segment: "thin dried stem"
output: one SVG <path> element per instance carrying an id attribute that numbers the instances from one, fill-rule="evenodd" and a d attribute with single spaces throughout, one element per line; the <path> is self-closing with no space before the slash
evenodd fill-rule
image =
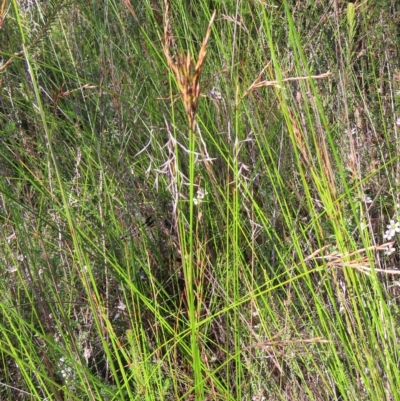
<path id="1" fill-rule="evenodd" d="M 259 75 L 245 92 L 241 99 L 242 100 L 251 92 L 256 89 L 262 87 L 272 86 L 279 87 L 281 83 L 293 81 L 298 81 L 310 79 L 322 79 L 327 77 L 331 75 L 330 71 L 322 74 L 309 76 L 299 77 L 291 77 L 280 80 L 269 81 L 269 80 L 260 81 L 261 75 L 269 65 L 269 62 L 263 69 Z"/>

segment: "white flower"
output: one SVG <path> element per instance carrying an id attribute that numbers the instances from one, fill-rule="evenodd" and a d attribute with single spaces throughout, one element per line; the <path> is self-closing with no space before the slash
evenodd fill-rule
<path id="1" fill-rule="evenodd" d="M 393 237 L 394 237 L 396 233 L 400 232 L 400 223 L 393 220 L 390 220 L 390 224 L 388 225 L 387 226 L 388 229 L 383 237 L 389 240 Z"/>
<path id="2" fill-rule="evenodd" d="M 120 300 L 118 305 L 117 308 L 118 309 L 124 311 L 126 310 L 126 306 L 123 301 Z"/>
<path id="3" fill-rule="evenodd" d="M 389 247 L 385 250 L 384 254 L 389 256 L 390 255 L 394 252 L 395 252 L 395 248 L 393 247 Z"/>
<path id="4" fill-rule="evenodd" d="M 389 229 L 388 232 L 387 230 L 383 236 L 383 238 L 390 241 L 392 238 L 392 236 L 390 234 Z"/>
<path id="5" fill-rule="evenodd" d="M 203 200 L 207 194 L 207 191 L 204 189 L 200 187 L 197 191 L 197 198 L 196 196 L 193 200 L 194 205 L 199 205 Z"/>
<path id="6" fill-rule="evenodd" d="M 204 199 L 205 195 L 206 197 L 207 191 L 203 188 L 199 188 L 197 191 L 197 198 L 200 199 Z"/>
<path id="7" fill-rule="evenodd" d="M 219 91 L 214 88 L 213 87 L 209 93 L 212 98 L 216 100 L 220 100 L 222 99 L 222 95 L 220 91 Z"/>

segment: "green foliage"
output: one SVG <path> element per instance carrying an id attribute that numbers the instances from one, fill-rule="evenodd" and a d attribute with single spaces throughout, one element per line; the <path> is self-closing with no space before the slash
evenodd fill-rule
<path id="1" fill-rule="evenodd" d="M 174 74 L 167 62 L 164 43 L 165 3 L 158 1 L 81 1 L 13 2 L 0 25 L 0 221 L 3 229 L 0 239 L 0 399 L 109 400 L 250 400 L 306 399 L 367 400 L 398 399 L 399 316 L 396 251 L 389 255 L 398 228 L 398 122 L 400 79 L 395 55 L 398 44 L 397 10 L 385 1 L 323 5 L 319 2 L 174 0 L 169 5 L 170 54 L 174 63 L 189 53 L 195 66 L 213 10 L 217 10 L 200 78 L 201 91 L 192 132 Z"/>

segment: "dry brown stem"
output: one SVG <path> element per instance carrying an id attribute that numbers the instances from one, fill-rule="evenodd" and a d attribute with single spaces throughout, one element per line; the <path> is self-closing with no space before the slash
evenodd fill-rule
<path id="1" fill-rule="evenodd" d="M 133 17 L 140 26 L 140 24 L 138 18 L 129 0 L 123 0 L 124 3 L 130 12 Z"/>
<path id="2" fill-rule="evenodd" d="M 260 81 L 261 75 L 269 65 L 268 63 L 261 72 L 255 80 L 245 92 L 242 98 L 246 97 L 249 93 L 258 88 L 263 87 L 271 86 L 280 87 L 281 83 L 293 81 L 298 81 L 312 79 L 320 79 L 325 78 L 331 75 L 331 72 L 329 71 L 325 73 L 317 75 L 298 77 L 293 77 L 285 78 L 279 81 L 279 80 L 270 81 L 266 80 Z"/>
<path id="3" fill-rule="evenodd" d="M 388 269 L 372 268 L 370 261 L 367 255 L 362 255 L 369 251 L 385 251 L 395 243 L 392 241 L 385 244 L 363 248 L 357 250 L 343 255 L 337 252 L 333 252 L 330 254 L 322 256 L 316 256 L 324 251 L 328 246 L 321 248 L 305 259 L 306 261 L 314 259 L 319 260 L 323 260 L 325 268 L 330 268 L 334 267 L 343 269 L 344 268 L 350 268 L 356 270 L 369 276 L 372 270 L 376 272 L 395 275 L 400 275 L 400 270 L 394 269 Z"/>

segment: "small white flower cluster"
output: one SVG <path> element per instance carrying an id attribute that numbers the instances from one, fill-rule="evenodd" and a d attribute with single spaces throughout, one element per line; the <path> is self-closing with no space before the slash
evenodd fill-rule
<path id="1" fill-rule="evenodd" d="M 383 234 L 384 239 L 388 240 L 389 241 L 398 233 L 400 232 L 400 224 L 398 221 L 390 220 L 389 224 L 387 225 L 387 229 L 384 235 Z"/>
<path id="2" fill-rule="evenodd" d="M 392 219 L 387 226 L 387 229 L 384 234 L 383 237 L 385 240 L 390 241 L 395 237 L 397 233 L 400 233 L 400 204 L 397 204 L 397 213 L 396 220 Z M 393 253 L 396 249 L 390 245 L 389 245 L 385 251 L 385 255 L 389 255 Z"/>
<path id="3" fill-rule="evenodd" d="M 204 189 L 200 187 L 197 191 L 197 195 L 193 200 L 194 205 L 200 205 L 204 199 L 208 192 Z"/>

